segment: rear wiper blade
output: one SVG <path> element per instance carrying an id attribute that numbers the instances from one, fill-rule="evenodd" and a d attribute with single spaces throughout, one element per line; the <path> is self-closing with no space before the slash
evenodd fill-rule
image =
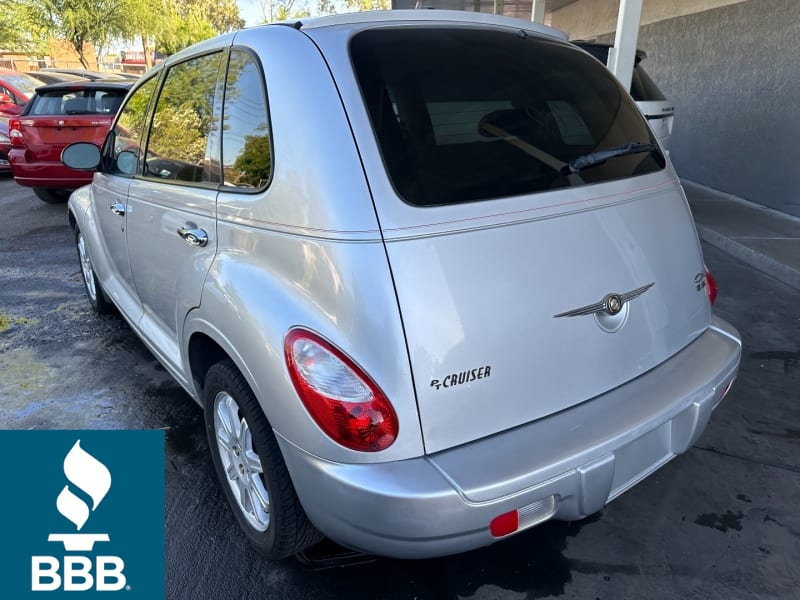
<path id="1" fill-rule="evenodd" d="M 648 152 L 653 152 L 658 150 L 658 146 L 652 143 L 633 142 L 628 144 L 599 151 L 583 155 L 569 161 L 564 170 L 569 173 L 577 173 L 582 170 L 604 163 L 610 158 Z"/>

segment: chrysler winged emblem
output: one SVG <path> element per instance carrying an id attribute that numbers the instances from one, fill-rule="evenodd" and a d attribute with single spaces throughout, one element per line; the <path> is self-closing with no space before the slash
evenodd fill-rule
<path id="1" fill-rule="evenodd" d="M 613 316 L 619 313 L 623 308 L 625 303 L 639 296 L 651 288 L 655 282 L 652 282 L 643 286 L 625 293 L 608 293 L 601 301 L 561 313 L 554 315 L 554 318 L 580 316 L 601 313 L 605 313 Z"/>

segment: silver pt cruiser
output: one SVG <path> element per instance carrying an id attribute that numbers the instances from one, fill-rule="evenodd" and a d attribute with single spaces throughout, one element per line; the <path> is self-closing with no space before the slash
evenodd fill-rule
<path id="1" fill-rule="evenodd" d="M 325 535 L 359 551 L 406 558 L 438 556 L 484 546 L 550 519 L 574 520 L 590 515 L 692 445 L 733 382 L 741 356 L 736 329 L 711 314 L 715 286 L 704 265 L 693 222 L 676 173 L 631 98 L 601 64 L 553 30 L 533 23 L 482 14 L 439 11 L 396 11 L 336 16 L 251 28 L 192 46 L 149 72 L 131 90 L 102 148 L 76 143 L 62 154 L 67 166 L 95 171 L 93 183 L 70 196 L 69 212 L 89 300 L 99 313 L 117 309 L 165 367 L 204 409 L 213 462 L 225 494 L 250 542 L 268 558 L 286 557 Z"/>

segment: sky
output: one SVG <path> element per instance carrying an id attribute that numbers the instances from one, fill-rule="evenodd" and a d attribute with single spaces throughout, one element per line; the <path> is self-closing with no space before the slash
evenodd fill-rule
<path id="1" fill-rule="evenodd" d="M 247 27 L 258 24 L 261 20 L 261 6 L 259 0 L 236 0 L 239 8 L 240 16 L 245 19 Z"/>

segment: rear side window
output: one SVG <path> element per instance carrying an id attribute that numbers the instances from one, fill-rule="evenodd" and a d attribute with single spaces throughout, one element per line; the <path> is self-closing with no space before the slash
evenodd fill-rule
<path id="1" fill-rule="evenodd" d="M 208 152 L 210 132 L 219 128 L 218 116 L 214 112 L 217 82 L 222 52 L 201 56 L 178 64 L 168 69 L 154 112 L 150 131 L 144 172 L 145 176 L 181 182 L 200 183 L 213 183 L 213 161 Z"/>
<path id="2" fill-rule="evenodd" d="M 272 170 L 272 153 L 268 111 L 263 78 L 260 65 L 252 55 L 244 50 L 234 49 L 231 53 L 227 77 L 224 105 L 222 149 L 223 163 L 223 186 L 245 190 L 263 189 L 269 182 Z"/>
<path id="3" fill-rule="evenodd" d="M 568 162 L 586 154 L 635 142 L 656 143 L 643 118 L 631 100 L 602 65 L 571 45 L 514 32 L 460 28 L 395 28 L 362 32 L 353 38 L 350 50 L 356 74 L 389 176 L 401 198 L 414 205 L 440 205 L 531 193 L 619 179 L 660 170 L 666 165 L 659 151 L 616 157 L 572 176 L 567 174 Z"/>

